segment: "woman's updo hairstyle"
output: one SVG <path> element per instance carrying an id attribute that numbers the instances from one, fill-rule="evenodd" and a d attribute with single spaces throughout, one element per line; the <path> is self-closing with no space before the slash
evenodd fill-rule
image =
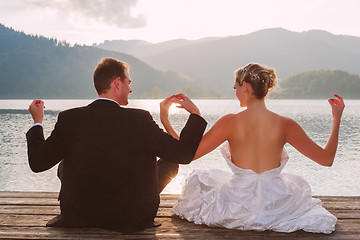
<path id="1" fill-rule="evenodd" d="M 275 69 L 271 68 L 255 63 L 249 63 L 248 65 L 235 71 L 235 78 L 241 87 L 243 82 L 244 81 L 250 84 L 253 90 L 253 92 L 256 98 L 259 99 L 265 98 L 275 85 L 276 85 L 277 81 L 275 71 Z"/>

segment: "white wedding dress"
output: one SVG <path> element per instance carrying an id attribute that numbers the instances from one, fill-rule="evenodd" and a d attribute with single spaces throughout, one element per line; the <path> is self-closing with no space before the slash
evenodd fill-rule
<path id="1" fill-rule="evenodd" d="M 312 198 L 310 185 L 302 177 L 286 173 L 280 173 L 288 160 L 288 156 L 284 148 L 280 166 L 262 173 L 256 173 L 249 169 L 242 169 L 238 167 L 231 162 L 231 157 L 227 144 L 221 150 L 223 155 L 231 169 L 233 173 L 228 172 L 216 169 L 210 170 L 194 171 L 186 184 L 178 201 L 173 208 L 173 212 L 181 217 L 197 224 L 205 224 L 212 227 L 219 227 L 242 230 L 260 230 L 258 231 L 271 230 L 281 232 L 290 232 L 301 230 L 318 233 L 324 233 L 328 234 L 335 230 L 335 225 L 338 219 L 322 207 L 321 200 Z"/>

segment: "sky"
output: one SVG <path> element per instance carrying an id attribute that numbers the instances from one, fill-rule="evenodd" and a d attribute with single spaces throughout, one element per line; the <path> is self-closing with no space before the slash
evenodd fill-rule
<path id="1" fill-rule="evenodd" d="M 106 40 L 130 40 L 139 39 L 155 43 L 180 38 L 192 40 L 208 37 L 221 37 L 245 35 L 259 30 L 279 27 L 298 32 L 313 30 L 324 30 L 337 35 L 350 35 L 360 37 L 360 0 L 223 0 L 0 0 L 0 23 L 6 26 L 25 33 L 53 38 L 73 44 L 88 45 L 104 42 Z"/>

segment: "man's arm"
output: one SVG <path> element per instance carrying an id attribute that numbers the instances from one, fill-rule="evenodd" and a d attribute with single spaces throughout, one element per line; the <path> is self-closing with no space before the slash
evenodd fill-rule
<path id="1" fill-rule="evenodd" d="M 28 157 L 30 168 L 35 172 L 41 172 L 49 169 L 62 160 L 62 154 L 60 150 L 59 136 L 58 132 L 59 126 L 59 119 L 50 137 L 45 140 L 42 126 L 38 124 L 42 124 L 44 112 L 44 102 L 40 100 L 34 100 L 30 106 L 29 105 L 29 110 L 33 118 L 36 125 L 30 128 L 26 135 L 28 147 Z M 60 120 L 60 114 L 59 117 Z"/>
<path id="2" fill-rule="evenodd" d="M 174 101 L 178 103 L 191 114 L 185 126 L 181 132 L 179 139 L 177 139 L 166 133 L 154 122 L 150 114 L 146 118 L 146 124 L 143 129 L 147 133 L 145 137 L 146 147 L 160 158 L 179 163 L 187 164 L 191 162 L 195 154 L 197 148 L 201 140 L 207 125 L 207 122 L 200 116 L 200 112 L 193 102 L 184 95 L 180 93 Z"/>

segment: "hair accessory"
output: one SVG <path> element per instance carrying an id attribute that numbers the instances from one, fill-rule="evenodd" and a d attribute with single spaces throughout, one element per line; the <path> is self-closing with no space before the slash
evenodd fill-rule
<path id="1" fill-rule="evenodd" d="M 261 78 L 256 74 L 251 73 L 253 72 L 249 72 L 249 75 L 252 76 L 252 77 L 254 80 L 259 79 Z"/>

